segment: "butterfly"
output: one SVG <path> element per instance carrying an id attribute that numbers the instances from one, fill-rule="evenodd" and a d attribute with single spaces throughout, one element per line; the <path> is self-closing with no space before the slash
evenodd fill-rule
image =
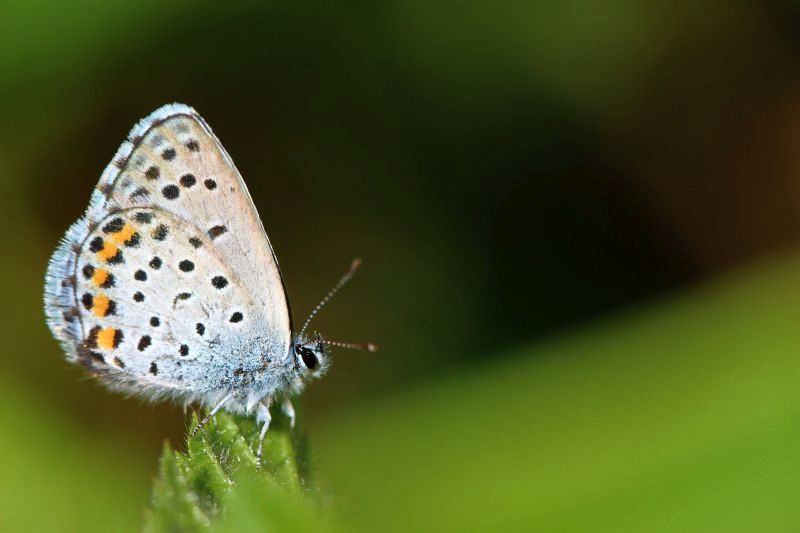
<path id="1" fill-rule="evenodd" d="M 70 362 L 80 363 L 101 382 L 114 390 L 152 400 L 171 400 L 186 404 L 197 403 L 209 409 L 196 431 L 221 409 L 238 414 L 254 415 L 262 428 L 256 457 L 260 465 L 264 438 L 270 425 L 270 405 L 278 400 L 294 426 L 294 411 L 290 397 L 301 392 L 309 379 L 321 376 L 328 367 L 331 345 L 375 351 L 375 344 L 340 343 L 305 333 L 310 321 L 323 306 L 351 278 L 361 262 L 357 260 L 309 316 L 300 331 L 295 335 L 287 296 L 276 257 L 242 177 L 207 123 L 188 105 L 172 104 L 161 107 L 136 125 L 104 171 L 93 192 L 85 216 L 71 226 L 51 258 L 46 273 L 44 297 L 47 322 Z"/>

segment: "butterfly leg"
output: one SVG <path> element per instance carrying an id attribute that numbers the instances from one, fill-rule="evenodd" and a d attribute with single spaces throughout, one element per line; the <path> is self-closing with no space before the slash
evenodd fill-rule
<path id="1" fill-rule="evenodd" d="M 293 430 L 295 427 L 296 417 L 296 413 L 293 405 L 291 399 L 287 397 L 283 400 L 282 405 L 282 410 L 285 415 L 289 418 L 290 422 L 290 426 Z"/>
<path id="2" fill-rule="evenodd" d="M 233 392 L 228 394 L 212 408 L 209 412 L 192 431 L 190 437 L 192 437 L 201 429 L 207 424 L 211 417 L 213 417 L 224 405 L 232 396 Z"/>
<path id="3" fill-rule="evenodd" d="M 272 399 L 270 396 L 261 401 L 258 407 L 257 416 L 257 422 L 263 423 L 260 434 L 256 457 L 256 467 L 260 470 L 262 462 L 263 443 L 271 422 L 271 417 L 269 409 Z"/>

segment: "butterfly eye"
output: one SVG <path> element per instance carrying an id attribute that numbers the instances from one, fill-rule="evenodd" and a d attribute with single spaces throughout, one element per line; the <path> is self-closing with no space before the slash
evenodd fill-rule
<path id="1" fill-rule="evenodd" d="M 313 370 L 318 364 L 318 360 L 316 356 L 313 351 L 305 347 L 301 347 L 300 352 L 303 362 L 307 368 Z"/>

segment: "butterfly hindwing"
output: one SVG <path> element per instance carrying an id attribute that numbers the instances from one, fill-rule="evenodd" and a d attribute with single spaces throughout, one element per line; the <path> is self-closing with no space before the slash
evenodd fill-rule
<path id="1" fill-rule="evenodd" d="M 214 368 L 214 358 L 225 359 L 229 354 L 224 347 L 236 347 L 247 334 L 247 324 L 257 316 L 257 307 L 236 272 L 229 268 L 213 246 L 211 239 L 200 234 L 197 228 L 160 209 L 150 208 L 129 208 L 108 216 L 99 223 L 78 256 L 75 293 L 81 321 L 86 332 L 78 351 L 84 363 L 94 370 L 103 371 L 105 365 L 113 365 L 119 372 L 145 377 L 148 382 L 179 389 L 187 379 L 193 388 L 201 386 L 216 388 L 227 376 L 206 371 L 204 375 L 198 375 L 199 369 Z"/>

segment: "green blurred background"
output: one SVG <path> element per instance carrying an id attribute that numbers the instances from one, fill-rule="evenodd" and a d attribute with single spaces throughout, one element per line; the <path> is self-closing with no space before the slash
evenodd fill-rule
<path id="1" fill-rule="evenodd" d="M 383 350 L 375 355 L 337 351 L 332 372 L 303 396 L 304 416 L 325 504 L 348 530 L 798 531 L 800 518 L 794 498 L 800 473 L 800 253 L 800 8 L 793 2 L 458 2 L 224 2 L 68 2 L 0 2 L 0 194 L 3 366 L 0 376 L 0 530 L 139 530 L 163 439 L 180 442 L 185 423 L 181 409 L 113 396 L 65 363 L 44 322 L 41 299 L 46 261 L 67 226 L 82 213 L 100 173 L 133 123 L 164 103 L 179 101 L 194 106 L 211 124 L 244 175 L 280 260 L 298 323 L 357 255 L 365 260 L 360 276 L 319 317 L 315 326 L 332 339 L 377 341 Z"/>

